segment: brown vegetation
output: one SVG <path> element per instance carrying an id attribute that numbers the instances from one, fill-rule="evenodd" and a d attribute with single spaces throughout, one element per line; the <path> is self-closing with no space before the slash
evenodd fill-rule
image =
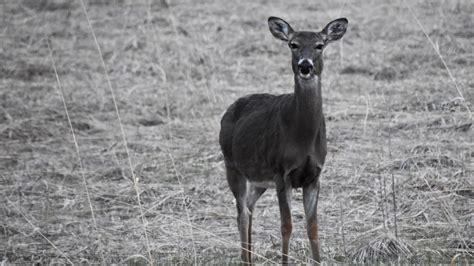
<path id="1" fill-rule="evenodd" d="M 283 17 L 298 29 L 318 29 L 330 20 L 343 15 L 349 19 L 350 27 L 341 45 L 329 47 L 325 54 L 323 94 L 328 134 L 328 155 L 322 178 L 319 211 L 322 261 L 327 262 L 443 262 L 472 260 L 474 149 L 471 109 L 474 98 L 474 71 L 472 1 L 362 1 L 234 1 L 166 1 L 96 0 L 84 1 L 98 41 L 120 112 L 129 151 L 127 155 L 106 76 L 80 0 L 11 1 L 1 1 L 0 92 L 0 256 L 4 262 L 17 263 L 97 263 L 144 262 L 151 257 L 157 263 L 214 264 L 239 261 L 239 246 L 234 201 L 226 182 L 222 158 L 217 141 L 220 116 L 229 104 L 241 96 L 255 92 L 285 93 L 291 91 L 292 78 L 287 47 L 273 40 L 266 24 L 267 16 Z M 273 261 L 279 261 L 279 212 L 274 191 L 266 194 L 257 204 L 254 225 L 254 252 Z M 309 261 L 301 191 L 294 192 L 294 225 L 290 253 L 294 260 Z M 46 41 L 49 40 L 79 149 L 77 155 Z M 437 53 L 415 20 L 416 15 L 453 74 L 454 83 Z M 137 183 L 135 187 L 128 159 L 130 157 Z M 138 190 L 142 208 L 138 204 Z"/>

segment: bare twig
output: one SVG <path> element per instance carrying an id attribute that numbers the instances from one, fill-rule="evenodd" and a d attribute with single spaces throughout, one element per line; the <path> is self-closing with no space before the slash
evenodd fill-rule
<path id="1" fill-rule="evenodd" d="M 408 9 L 420 28 L 431 45 L 437 54 L 440 59 L 450 78 L 454 84 L 459 95 L 469 115 L 469 119 L 472 119 L 472 113 L 467 103 L 466 102 L 464 97 L 450 69 L 441 54 L 439 48 L 439 46 L 435 44 L 428 34 L 424 27 L 419 20 L 411 6 L 404 1 L 405 0 L 400 0 Z M 451 221 L 456 220 L 455 216 L 450 213 L 449 209 L 445 205 L 444 201 L 440 199 L 440 204 L 444 207 L 448 217 Z M 458 236 L 466 245 L 465 241 L 457 231 Z M 425 181 L 428 185 L 428 181 L 424 178 Z M 431 190 L 430 186 L 427 187 Z"/>
<path id="2" fill-rule="evenodd" d="M 385 231 L 387 231 L 387 227 L 386 222 L 387 224 L 387 218 L 385 204 L 384 187 L 385 183 L 385 179 L 383 175 L 381 175 L 380 178 L 379 182 L 380 184 L 380 202 L 382 214 L 383 222 L 383 227 Z"/>
<path id="3" fill-rule="evenodd" d="M 66 255 L 63 251 L 62 251 L 40 231 L 39 227 L 35 226 L 26 216 L 19 208 L 12 204 L 11 205 L 28 223 L 29 224 L 33 227 L 34 231 L 35 232 L 36 232 L 44 239 L 56 250 L 66 259 L 69 264 L 74 265 L 74 264 Z"/>
<path id="4" fill-rule="evenodd" d="M 394 227 L 395 235 L 396 239 L 398 239 L 398 235 L 397 220 L 397 209 L 396 198 L 395 183 L 395 179 L 393 173 L 391 174 L 392 180 L 392 193 L 393 203 Z"/>
<path id="5" fill-rule="evenodd" d="M 441 54 L 438 45 L 437 46 L 429 36 L 423 25 L 421 23 L 410 5 L 405 2 L 404 0 L 400 0 L 408 9 L 420 28 L 437 54 L 440 59 L 450 78 L 454 84 L 457 91 L 463 102 L 465 107 L 468 112 L 470 120 L 471 118 L 472 120 L 472 113 L 469 107 L 465 101 L 465 99 L 462 92 L 457 83 L 450 69 Z"/>
<path id="6" fill-rule="evenodd" d="M 392 168 L 390 168 L 392 183 L 392 191 L 394 218 L 394 226 L 395 236 L 397 240 L 398 238 L 397 218 L 396 212 L 397 213 L 396 197 L 395 184 L 395 180 L 394 175 L 392 171 Z M 389 160 L 392 161 L 392 140 L 391 133 L 392 129 L 389 125 L 388 147 L 388 150 Z M 392 113 L 391 109 L 389 107 L 389 113 Z"/>
<path id="7" fill-rule="evenodd" d="M 147 250 L 150 262 L 153 266 L 153 260 L 151 254 L 151 250 L 148 235 L 146 229 L 146 222 L 145 217 L 143 214 L 143 208 L 141 203 L 139 187 L 138 186 L 138 179 L 135 175 L 133 167 L 126 137 L 120 114 L 118 108 L 115 95 L 108 72 L 103 56 L 102 52 L 90 20 L 88 15 L 84 0 L 81 0 L 81 4 L 89 26 L 92 35 L 97 49 L 101 60 L 103 69 L 107 80 L 109 89 L 111 94 L 120 128 L 122 136 L 123 141 L 127 155 L 129 165 L 131 172 L 134 187 L 140 211 L 140 215 L 142 223 L 144 236 L 146 241 Z"/>
<path id="8" fill-rule="evenodd" d="M 341 201 L 339 197 L 340 216 L 341 224 L 341 233 L 343 245 L 343 250 L 345 255 L 347 254 L 346 245 L 345 237 L 344 224 L 343 210 L 343 206 Z"/>
<path id="9" fill-rule="evenodd" d="M 175 163 L 175 160 L 170 148 L 170 143 L 169 143 L 172 139 L 171 117 L 170 113 L 167 76 L 165 70 L 160 67 L 159 68 L 162 73 L 162 77 L 164 85 L 165 97 L 165 102 L 167 118 L 168 122 L 167 125 L 168 137 L 165 137 L 166 150 L 170 159 L 172 163 L 173 169 L 178 182 L 181 189 L 181 195 L 183 204 L 183 208 L 185 209 L 187 219 L 189 224 L 191 224 L 191 221 L 188 207 L 186 201 L 185 191 L 182 184 L 181 175 L 179 172 Z M 148 3 L 148 8 L 147 12 L 148 20 L 151 26 L 152 32 L 155 48 L 157 53 L 159 53 L 158 43 L 156 29 L 153 23 L 151 15 L 151 0 Z M 192 243 L 194 258 L 194 264 L 198 265 L 197 264 L 197 252 L 195 244 L 193 228 L 192 226 L 189 226 Z M 175 32 L 176 34 L 176 27 L 174 23 L 174 19 L 172 19 Z M 173 16 L 170 10 L 170 16 L 173 17 Z"/>
<path id="10" fill-rule="evenodd" d="M 217 97 L 216 93 L 214 89 L 209 83 L 210 72 L 209 68 L 208 63 L 203 57 L 204 57 L 201 49 L 197 49 L 195 53 L 192 53 L 192 57 L 193 56 L 198 60 L 202 62 L 200 65 L 200 69 L 202 77 L 204 81 L 203 84 L 205 89 L 208 93 L 212 95 L 208 95 L 209 101 L 213 101 L 211 102 L 215 103 L 217 102 Z M 177 23 L 176 18 L 170 5 L 167 2 L 166 7 L 167 11 L 168 11 L 174 33 L 174 35 L 176 43 L 179 43 L 178 38 L 178 27 Z M 211 104 L 209 106 L 212 110 L 214 106 L 215 105 Z M 200 59 L 199 54 L 202 56 Z M 180 53 L 180 50 L 178 50 L 178 53 Z"/>
<path id="11" fill-rule="evenodd" d="M 66 103 L 64 91 L 62 87 L 53 55 L 50 43 L 47 37 L 45 37 L 49 52 L 49 56 L 51 60 L 54 71 L 56 77 L 57 85 L 58 90 L 62 100 L 63 105 L 68 122 L 71 132 L 80 168 L 80 172 L 85 190 L 88 203 L 91 212 L 91 216 L 93 223 L 94 227 L 98 237 L 99 247 L 100 252 L 102 261 L 104 264 L 105 260 L 103 250 L 100 243 L 101 243 L 100 238 L 101 234 L 99 232 L 95 216 L 94 208 L 93 208 L 91 200 L 88 186 L 87 181 L 85 177 L 85 173 L 83 163 L 81 158 L 80 151 L 77 139 L 74 130 L 67 105 Z"/>
<path id="12" fill-rule="evenodd" d="M 368 98 L 366 97 L 364 97 L 364 98 L 366 105 L 366 112 L 364 120 L 364 124 L 363 128 L 364 136 L 366 135 L 367 125 L 368 118 L 370 109 L 369 102 Z"/>

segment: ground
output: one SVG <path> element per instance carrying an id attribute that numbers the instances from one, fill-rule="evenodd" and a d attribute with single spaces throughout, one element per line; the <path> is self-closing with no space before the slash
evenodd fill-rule
<path id="1" fill-rule="evenodd" d="M 342 41 L 331 45 L 325 51 L 325 68 L 322 76 L 324 105 L 328 137 L 328 155 L 322 176 L 318 214 L 322 259 L 326 263 L 380 262 L 445 263 L 453 259 L 462 265 L 473 261 L 473 193 L 474 155 L 472 116 L 474 93 L 474 25 L 472 1 L 254 1 L 216 1 L 48 0 L 3 0 L 0 4 L 1 15 L 0 78 L 0 185 L 1 203 L 0 258 L 5 263 L 143 263 L 218 264 L 239 262 L 239 243 L 234 199 L 227 185 L 218 139 L 220 117 L 228 106 L 239 97 L 252 93 L 287 93 L 293 91 L 289 48 L 269 34 L 266 20 L 270 16 L 282 17 L 298 30 L 317 30 L 333 19 L 344 16 L 349 20 L 348 32 Z M 257 204 L 254 221 L 254 259 L 259 263 L 280 261 L 280 233 L 279 214 L 275 191 L 268 191 Z M 295 190 L 293 196 L 294 227 L 290 249 L 291 261 L 298 263 L 311 261 L 306 234 L 301 190 Z M 68 110 L 76 141 L 71 132 L 63 103 Z"/>

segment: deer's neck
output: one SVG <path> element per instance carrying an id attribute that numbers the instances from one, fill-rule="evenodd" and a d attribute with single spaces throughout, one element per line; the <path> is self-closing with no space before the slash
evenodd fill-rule
<path id="1" fill-rule="evenodd" d="M 321 79 L 317 76 L 309 80 L 303 79 L 295 75 L 295 88 L 293 104 L 292 105 L 293 121 L 292 125 L 293 131 L 297 140 L 305 142 L 313 140 L 318 132 L 324 118 L 323 116 L 321 88 Z"/>

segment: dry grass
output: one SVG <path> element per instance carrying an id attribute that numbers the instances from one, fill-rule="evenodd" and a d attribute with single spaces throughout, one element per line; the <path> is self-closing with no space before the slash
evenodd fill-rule
<path id="1" fill-rule="evenodd" d="M 316 29 L 340 15 L 349 17 L 350 27 L 342 46 L 334 45 L 326 50 L 323 92 L 329 142 L 327 163 L 323 173 L 319 212 L 323 262 L 450 263 L 472 263 L 473 247 L 474 152 L 472 121 L 466 106 L 471 109 L 474 98 L 473 5 L 472 1 L 407 2 L 451 71 L 455 84 L 411 13 L 402 2 L 340 1 L 314 3 L 281 1 L 225 3 L 218 1 L 135 1 L 85 1 L 116 99 L 129 149 L 127 154 L 106 77 L 80 1 L 60 0 L 1 1 L 0 92 L 0 180 L 1 207 L 0 256 L 6 263 L 107 263 L 138 264 L 150 261 L 143 227 L 149 238 L 151 258 L 157 263 L 204 264 L 238 263 L 239 252 L 234 200 L 226 184 L 221 153 L 217 141 L 220 116 L 228 105 L 240 96 L 256 92 L 284 93 L 291 91 L 292 83 L 288 50 L 268 33 L 266 18 L 271 15 L 284 17 L 298 29 Z M 257 204 L 254 226 L 255 252 L 272 261 L 279 261 L 280 240 L 278 208 L 274 191 L 269 191 Z M 310 262 L 300 190 L 294 194 L 294 230 L 290 253 L 297 260 Z M 45 36 L 49 39 L 77 141 L 97 225 L 93 222 L 79 163 L 50 58 Z M 128 159 L 138 182 L 135 186 Z M 135 188 L 144 211 L 141 215 Z"/>

